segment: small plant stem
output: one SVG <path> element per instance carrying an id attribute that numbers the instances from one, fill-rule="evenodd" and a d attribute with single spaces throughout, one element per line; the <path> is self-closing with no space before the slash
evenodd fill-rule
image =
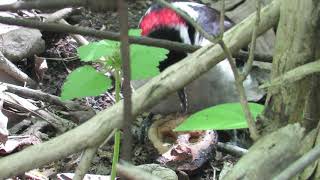
<path id="1" fill-rule="evenodd" d="M 119 129 L 116 129 L 115 133 L 114 142 L 114 149 L 112 162 L 111 179 L 112 180 L 114 180 L 116 177 L 116 167 L 118 163 L 119 159 L 120 145 L 121 137 L 121 133 Z M 115 68 L 115 96 L 116 102 L 119 102 L 120 100 L 120 85 L 121 83 L 120 70 L 119 68 Z"/>
<path id="2" fill-rule="evenodd" d="M 120 99 L 120 89 L 121 83 L 120 70 L 117 68 L 115 68 L 115 99 L 117 103 Z"/>
<path id="3" fill-rule="evenodd" d="M 115 135 L 114 150 L 112 162 L 111 179 L 112 180 L 114 180 L 116 177 L 116 167 L 118 163 L 119 159 L 120 145 L 121 133 L 119 129 L 116 129 Z"/>

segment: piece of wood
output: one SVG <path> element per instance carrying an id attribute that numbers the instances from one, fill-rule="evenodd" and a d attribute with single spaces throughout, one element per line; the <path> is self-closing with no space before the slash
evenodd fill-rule
<path id="1" fill-rule="evenodd" d="M 274 132 L 265 136 L 258 141 L 250 148 L 248 153 L 242 157 L 234 167 L 223 179 L 226 180 L 231 180 L 240 179 L 244 180 L 257 179 L 271 179 L 274 177 L 287 167 L 293 162 L 300 157 L 299 149 L 302 145 L 304 136 L 304 128 L 297 124 L 289 125 Z"/>

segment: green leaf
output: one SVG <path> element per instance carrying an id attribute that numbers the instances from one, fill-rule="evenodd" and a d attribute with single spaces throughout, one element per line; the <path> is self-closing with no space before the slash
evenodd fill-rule
<path id="1" fill-rule="evenodd" d="M 101 73 L 97 72 L 95 69 L 90 66 L 85 66 L 78 68 L 68 75 L 67 79 L 62 88 L 61 98 L 64 100 L 75 98 L 85 97 L 90 96 L 96 96 L 101 94 L 105 92 L 111 85 L 111 80 L 105 76 Z"/>
<path id="2" fill-rule="evenodd" d="M 130 53 L 131 63 L 132 75 L 131 79 L 134 80 L 144 79 L 153 77 L 159 74 L 160 73 L 158 68 L 159 62 L 165 59 L 166 58 L 169 51 L 167 49 L 154 47 L 150 46 L 139 45 L 133 44 L 134 45 L 130 45 Z M 129 31 L 129 35 L 132 36 L 141 36 L 141 29 L 130 29 Z"/>
<path id="3" fill-rule="evenodd" d="M 131 36 L 141 36 L 141 29 L 130 29 L 128 34 Z"/>
<path id="4" fill-rule="evenodd" d="M 240 103 L 226 103 L 228 104 L 223 104 L 207 108 L 192 115 L 176 128 L 175 127 L 175 131 L 184 131 L 205 130 L 220 130 L 237 129 L 248 128 L 248 126 Z M 249 103 L 250 110 L 254 117 L 261 113 L 264 107 L 262 105 L 254 103 Z"/>
<path id="5" fill-rule="evenodd" d="M 130 46 L 131 67 L 132 71 L 132 80 L 144 79 L 156 76 L 160 73 L 158 68 L 159 62 L 163 60 L 167 57 L 166 55 L 169 51 L 166 49 L 148 46 L 139 45 L 135 45 L 135 44 Z"/>
<path id="6" fill-rule="evenodd" d="M 80 56 L 81 61 L 95 61 L 102 57 L 105 57 L 112 56 L 117 47 L 119 43 L 113 41 L 101 40 L 103 41 L 88 43 L 90 44 L 86 45 L 80 46 L 77 50 L 79 58 Z"/>

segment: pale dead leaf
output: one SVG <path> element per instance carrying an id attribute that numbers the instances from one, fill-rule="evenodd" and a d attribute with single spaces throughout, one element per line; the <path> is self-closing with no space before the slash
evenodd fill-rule
<path id="1" fill-rule="evenodd" d="M 35 64 L 34 63 L 35 70 L 35 74 L 39 83 L 40 82 L 43 80 L 44 73 L 48 70 L 48 66 L 45 58 L 39 57 L 35 55 L 34 54 Z"/>
<path id="2" fill-rule="evenodd" d="M 39 171 L 41 170 L 37 169 L 33 169 L 35 170 L 32 170 L 28 172 L 25 173 L 25 175 L 26 179 L 39 180 L 49 180 L 49 178 L 45 175 L 43 175 L 45 174 Z"/>
<path id="3" fill-rule="evenodd" d="M 82 179 L 85 180 L 109 180 L 111 179 L 110 176 L 98 175 L 90 174 L 86 174 L 84 178 Z M 57 174 L 57 178 L 60 180 L 72 180 L 74 175 L 74 173 L 59 173 L 61 174 Z"/>
<path id="4" fill-rule="evenodd" d="M 10 153 L 14 151 L 15 150 L 17 150 L 27 146 L 41 143 L 41 140 L 35 136 L 30 135 L 28 136 L 9 136 L 7 142 L 4 144 L 0 144 L 0 155 L 5 155 Z"/>
<path id="5" fill-rule="evenodd" d="M 1 143 L 5 144 L 8 138 L 9 133 L 7 129 L 8 118 L 2 113 L 3 106 L 4 100 L 2 99 L 0 99 L 0 145 Z"/>
<path id="6" fill-rule="evenodd" d="M 3 99 L 14 104 L 17 104 L 21 106 L 30 111 L 35 111 L 39 109 L 39 108 L 32 103 L 27 99 L 21 97 L 15 94 L 7 92 L 6 92 L 2 94 L 3 95 Z M 1 99 L 1 94 L 0 93 L 0 97 Z"/>

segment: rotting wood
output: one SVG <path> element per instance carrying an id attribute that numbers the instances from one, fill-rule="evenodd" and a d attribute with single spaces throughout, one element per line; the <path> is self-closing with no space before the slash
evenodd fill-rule
<path id="1" fill-rule="evenodd" d="M 301 146 L 303 142 L 304 134 L 304 129 L 298 124 L 292 124 L 294 125 L 289 125 L 263 137 L 258 141 L 250 148 L 248 153 L 242 157 L 234 167 L 224 178 L 224 180 L 231 180 L 240 179 L 244 180 L 259 179 L 271 179 L 274 177 L 287 167 L 293 162 L 300 157 L 301 154 L 297 151 Z"/>

